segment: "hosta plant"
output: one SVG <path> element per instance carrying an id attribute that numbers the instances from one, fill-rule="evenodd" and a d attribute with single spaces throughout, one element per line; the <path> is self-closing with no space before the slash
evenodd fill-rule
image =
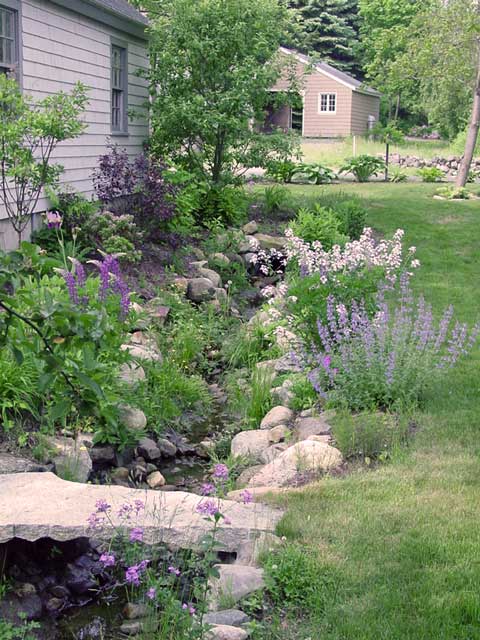
<path id="1" fill-rule="evenodd" d="M 440 182 L 444 179 L 445 175 L 443 171 L 436 167 L 425 167 L 417 170 L 417 175 L 421 178 L 423 182 L 432 183 L 436 182 Z"/>
<path id="2" fill-rule="evenodd" d="M 319 163 L 306 163 L 300 165 L 296 173 L 305 177 L 309 183 L 317 185 L 331 183 L 336 177 L 335 173 L 329 168 Z"/>
<path id="3" fill-rule="evenodd" d="M 384 160 L 378 157 L 365 154 L 348 159 L 345 165 L 340 168 L 339 173 L 352 173 L 358 182 L 367 182 L 371 177 L 376 176 L 385 169 L 385 164 Z"/>

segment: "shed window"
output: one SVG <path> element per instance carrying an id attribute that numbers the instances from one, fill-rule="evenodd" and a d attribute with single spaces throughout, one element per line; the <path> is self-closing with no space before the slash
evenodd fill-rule
<path id="1" fill-rule="evenodd" d="M 127 59 L 127 49 L 116 45 L 112 45 L 111 54 L 111 126 L 113 132 L 126 133 L 128 128 L 128 82 Z"/>
<path id="2" fill-rule="evenodd" d="M 18 28 L 19 24 L 17 12 L 0 4 L 0 72 L 5 74 L 16 71 L 18 64 L 19 49 L 18 44 L 19 40 L 18 33 Z"/>
<path id="3" fill-rule="evenodd" d="M 336 101 L 337 97 L 335 93 L 323 93 L 319 95 L 319 113 L 336 113 Z"/>

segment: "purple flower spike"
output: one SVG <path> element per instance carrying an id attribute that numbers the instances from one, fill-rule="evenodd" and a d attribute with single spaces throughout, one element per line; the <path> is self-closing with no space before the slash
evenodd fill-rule
<path id="1" fill-rule="evenodd" d="M 218 506 L 214 500 L 210 499 L 209 500 L 203 501 L 198 504 L 196 508 L 196 512 L 202 515 L 211 516 L 215 516 L 219 511 Z"/>
<path id="2" fill-rule="evenodd" d="M 102 563 L 105 568 L 114 566 L 115 564 L 115 555 L 112 553 L 104 553 L 100 556 L 99 560 L 101 564 Z"/>
<path id="3" fill-rule="evenodd" d="M 146 594 L 146 597 L 151 600 L 157 599 L 156 598 L 157 593 L 156 588 L 152 587 L 150 588 L 149 588 Z"/>
<path id="4" fill-rule="evenodd" d="M 228 467 L 224 464 L 215 464 L 213 472 L 212 477 L 220 480 L 225 481 L 228 479 L 229 473 Z"/>
<path id="5" fill-rule="evenodd" d="M 211 483 L 206 483 L 202 485 L 201 492 L 202 496 L 208 496 L 215 495 L 216 491 L 216 486 Z"/>
<path id="6" fill-rule="evenodd" d="M 240 495 L 242 498 L 244 504 L 248 504 L 253 502 L 253 494 L 249 491 L 246 489 L 240 493 Z"/>
<path id="7" fill-rule="evenodd" d="M 126 569 L 125 576 L 125 578 L 126 582 L 135 586 L 139 586 L 140 582 L 140 576 L 139 569 L 138 565 L 134 565 Z"/>
<path id="8" fill-rule="evenodd" d="M 111 507 L 112 506 L 105 501 L 106 500 L 101 499 L 96 502 L 96 508 L 98 513 L 104 513 L 108 512 Z"/>

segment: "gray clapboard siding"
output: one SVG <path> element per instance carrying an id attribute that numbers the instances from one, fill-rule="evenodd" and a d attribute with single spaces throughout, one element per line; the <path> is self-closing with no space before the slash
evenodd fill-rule
<path id="1" fill-rule="evenodd" d="M 59 144 L 52 159 L 64 166 L 63 183 L 69 184 L 89 197 L 93 194 L 91 175 L 99 156 L 104 153 L 110 143 L 117 143 L 126 149 L 131 158 L 138 155 L 148 134 L 148 126 L 145 106 L 148 100 L 148 85 L 145 79 L 137 75 L 138 68 L 148 68 L 146 41 L 128 33 L 129 23 L 125 21 L 125 30 L 119 30 L 46 0 L 23 0 L 22 5 L 22 46 L 23 90 L 36 98 L 43 98 L 61 90 L 69 92 L 77 81 L 83 82 L 88 88 L 89 105 L 83 119 L 87 126 L 85 132 L 78 139 Z M 138 117 L 130 120 L 128 135 L 112 135 L 110 124 L 110 54 L 112 37 L 128 45 L 128 104 Z M 5 211 L 0 208 L 0 248 L 10 248 L 14 239 L 8 224 Z M 37 208 L 39 212 L 48 208 L 45 200 L 41 198 Z"/>

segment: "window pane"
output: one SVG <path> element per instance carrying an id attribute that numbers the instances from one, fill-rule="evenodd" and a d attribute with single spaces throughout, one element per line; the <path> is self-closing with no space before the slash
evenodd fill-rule
<path id="1" fill-rule="evenodd" d="M 329 99 L 329 110 L 331 111 L 335 111 L 336 109 L 336 95 L 334 94 L 330 94 Z"/>
<path id="2" fill-rule="evenodd" d="M 5 35 L 12 38 L 14 37 L 15 24 L 14 15 L 12 11 L 6 11 L 5 22 Z"/>
<path id="3" fill-rule="evenodd" d="M 13 64 L 15 62 L 14 57 L 14 44 L 12 40 L 6 40 L 5 43 L 5 62 Z"/>

